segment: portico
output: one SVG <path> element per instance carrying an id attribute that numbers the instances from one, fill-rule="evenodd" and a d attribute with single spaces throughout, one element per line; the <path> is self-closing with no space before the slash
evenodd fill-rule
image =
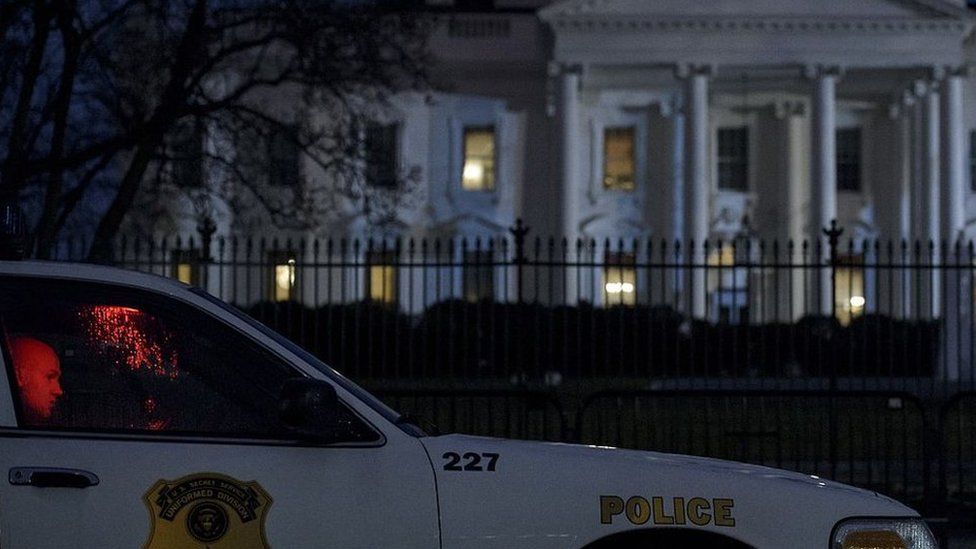
<path id="1" fill-rule="evenodd" d="M 705 240 L 751 238 L 809 243 L 811 254 L 825 243 L 822 229 L 835 220 L 856 243 L 869 239 L 953 241 L 966 235 L 967 162 L 965 97 L 968 87 L 963 44 L 973 28 L 965 9 L 940 1 L 791 2 L 568 0 L 542 10 L 541 15 L 555 33 L 555 48 L 550 75 L 557 82 L 554 103 L 560 134 L 563 233 L 569 237 L 651 237 L 699 244 L 689 262 L 705 263 L 700 244 Z M 607 185 L 607 170 L 618 169 L 606 159 L 616 150 L 632 150 L 632 187 Z M 705 316 L 707 291 L 691 292 L 691 310 L 698 317 Z M 823 314 L 834 307 L 829 291 L 816 291 Z M 704 273 L 692 270 L 685 284 L 705 289 Z M 939 288 L 927 288 L 934 302 L 926 304 L 937 317 Z M 830 284 L 829 273 L 815 283 L 823 288 Z"/>

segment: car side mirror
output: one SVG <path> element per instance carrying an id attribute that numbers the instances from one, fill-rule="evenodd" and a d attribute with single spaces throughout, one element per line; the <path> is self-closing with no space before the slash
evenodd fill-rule
<path id="1" fill-rule="evenodd" d="M 279 417 L 284 425 L 304 440 L 325 444 L 333 442 L 337 439 L 339 401 L 334 387 L 327 382 L 318 379 L 295 378 L 284 381 L 279 402 Z"/>

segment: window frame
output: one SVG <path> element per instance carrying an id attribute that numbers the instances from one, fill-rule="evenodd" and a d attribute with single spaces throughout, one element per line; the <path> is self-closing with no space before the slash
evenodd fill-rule
<path id="1" fill-rule="evenodd" d="M 324 445 L 300 437 L 260 436 L 234 434 L 101 429 L 25 426 L 20 396 L 13 386 L 16 378 L 6 339 L 5 318 L 0 310 L 0 354 L 7 380 L 6 390 L 17 425 L 0 427 L 0 433 L 7 431 L 20 433 L 25 432 L 55 438 L 176 443 L 228 444 L 237 445 L 342 448 L 383 447 L 387 442 L 386 433 L 338 394 L 338 402 L 364 427 L 376 435 L 376 440 L 367 442 L 342 442 Z M 310 379 L 314 377 L 293 360 L 247 330 L 243 330 L 206 307 L 202 307 L 173 293 L 168 293 L 159 289 L 140 287 L 119 283 L 32 276 L 0 274 L 0 281 L 3 285 L 20 284 L 24 287 L 71 282 L 74 287 L 86 286 L 101 296 L 117 296 L 122 300 L 139 302 L 154 316 L 165 310 L 178 318 L 180 312 L 199 315 L 204 321 L 216 323 L 222 329 L 236 334 L 241 342 L 250 347 L 249 351 L 262 355 L 275 362 L 291 374 L 285 379 L 298 378 Z M 200 297 L 203 289 L 190 289 L 192 295 Z M 247 327 L 253 328 L 256 321 L 248 317 Z M 330 384 L 337 385 L 326 373 L 322 372 Z M 263 330 L 258 330 L 259 334 L 269 337 Z M 212 303 L 214 299 L 204 298 L 205 302 Z M 269 338 L 274 343 L 279 343 L 276 338 Z M 312 370 L 322 371 L 308 364 Z M 286 346 L 286 350 L 294 352 Z"/>
<path id="2" fill-rule="evenodd" d="M 627 251 L 617 250 L 605 252 L 601 275 L 602 279 L 601 295 L 604 301 L 604 307 L 613 307 L 617 306 L 634 307 L 638 305 L 638 264 L 636 251 Z M 606 288 L 610 284 L 629 284 L 633 285 L 632 291 L 628 292 L 621 287 L 621 292 L 611 292 Z M 634 282 L 628 282 L 626 274 L 632 273 Z M 612 300 L 610 296 L 615 296 Z"/>
<path id="3" fill-rule="evenodd" d="M 491 247 L 487 248 L 461 249 L 462 270 L 461 274 L 462 284 L 462 295 L 465 301 L 472 303 L 478 303 L 483 301 L 492 302 L 496 300 L 495 260 L 494 251 Z"/>
<path id="4" fill-rule="evenodd" d="M 183 248 L 171 250 L 171 277 L 185 284 L 193 286 L 198 286 L 202 281 L 203 259 L 201 250 L 198 248 Z M 185 264 L 190 270 L 190 281 L 184 281 L 180 279 L 179 271 Z"/>
<path id="5" fill-rule="evenodd" d="M 365 273 L 365 299 L 371 303 L 385 306 L 394 307 L 399 304 L 399 258 L 396 250 L 389 248 L 367 250 L 364 257 Z M 373 296 L 374 287 L 373 280 L 374 269 L 381 269 L 380 276 L 382 280 L 381 288 L 382 294 L 379 299 Z M 386 295 L 387 273 L 389 273 L 389 282 L 392 293 L 388 296 Z"/>
<path id="6" fill-rule="evenodd" d="M 871 297 L 867 293 L 867 267 L 863 251 L 847 254 L 842 254 L 835 258 L 833 270 L 834 272 L 832 293 L 833 297 L 834 318 L 845 327 L 858 318 L 862 318 L 869 313 L 867 298 Z M 855 307 L 852 301 L 855 296 L 864 299 L 864 303 Z M 837 299 L 846 296 L 846 302 L 842 299 Z M 845 285 L 842 279 L 847 280 Z M 854 293 L 860 290 L 860 294 Z"/>
<path id="7" fill-rule="evenodd" d="M 715 140 L 716 161 L 715 166 L 715 180 L 716 188 L 720 191 L 729 192 L 746 193 L 750 192 L 751 165 L 750 160 L 751 153 L 750 146 L 750 124 L 721 126 L 716 129 Z M 723 155 L 722 137 L 730 132 L 741 132 L 744 138 L 742 142 L 745 146 L 740 155 Z M 722 173 L 723 165 L 742 168 L 742 178 L 741 183 L 727 184 L 723 182 Z"/>
<path id="8" fill-rule="evenodd" d="M 288 250 L 273 250 L 269 252 L 267 257 L 271 270 L 269 278 L 269 285 L 268 300 L 274 303 L 287 303 L 295 300 L 296 296 L 299 277 L 298 274 L 298 257 L 295 252 Z M 290 276 L 290 284 L 287 290 L 287 296 L 284 298 L 280 298 L 278 293 L 281 288 L 278 283 L 278 271 L 279 267 L 287 267 L 291 269 Z"/>
<path id="9" fill-rule="evenodd" d="M 473 193 L 492 193 L 497 189 L 498 183 L 498 132 L 495 124 L 479 124 L 467 125 L 467 124 L 462 127 L 461 135 L 462 139 L 461 148 L 461 163 L 460 186 L 462 191 Z M 468 157 L 468 135 L 479 132 L 490 133 L 492 141 L 491 164 L 491 178 L 488 185 L 484 185 L 478 188 L 470 188 L 465 186 L 464 170 Z M 482 175 L 482 183 L 486 176 Z"/>
<path id="10" fill-rule="evenodd" d="M 364 171 L 364 177 L 366 184 L 370 187 L 380 189 L 396 189 L 399 185 L 399 173 L 401 161 L 400 155 L 401 127 L 400 122 L 384 123 L 369 120 L 365 125 L 363 137 Z M 374 147 L 371 147 L 371 131 L 390 132 L 392 137 L 389 150 L 383 152 L 389 157 L 382 159 L 390 163 L 389 167 L 384 166 L 383 169 L 378 169 L 373 157 Z"/>
<path id="11" fill-rule="evenodd" d="M 638 176 L 638 160 L 637 156 L 638 144 L 638 129 L 636 124 L 622 124 L 620 125 L 607 125 L 603 127 L 602 137 L 601 188 L 605 191 L 614 192 L 631 193 L 637 190 Z M 614 132 L 625 132 L 629 135 L 631 143 L 630 158 L 631 171 L 629 184 L 616 183 L 612 185 L 608 183 L 608 165 L 610 160 L 608 148 L 608 135 Z"/>
<path id="12" fill-rule="evenodd" d="M 186 126 L 179 128 L 169 141 L 167 148 L 170 154 L 170 181 L 175 187 L 185 190 L 194 190 L 206 187 L 205 161 L 206 145 L 206 133 L 203 125 L 198 122 L 193 122 Z M 191 173 L 191 177 L 183 177 Z"/>
<path id="13" fill-rule="evenodd" d="M 836 145 L 834 166 L 836 182 L 836 189 L 839 192 L 860 193 L 864 192 L 864 169 L 863 136 L 862 128 L 857 126 L 839 127 L 835 130 L 835 145 Z M 855 142 L 856 146 L 853 150 L 853 154 L 848 157 L 841 156 L 849 151 L 842 151 L 840 145 L 851 135 L 857 136 Z M 846 184 L 846 178 L 841 178 L 842 167 L 852 167 L 857 169 L 851 171 L 854 175 L 854 185 Z"/>
<path id="14" fill-rule="evenodd" d="M 266 137 L 266 172 L 267 182 L 270 187 L 286 189 L 300 187 L 302 182 L 303 151 L 299 141 L 300 128 L 298 124 L 288 124 L 273 127 Z M 289 158 L 289 162 L 277 162 L 285 156 L 277 154 L 285 149 L 279 145 L 288 144 L 288 153 L 294 153 L 293 158 Z M 284 166 L 292 166 L 287 170 L 289 178 L 294 178 L 294 180 L 284 181 L 284 178 L 277 178 L 279 174 L 285 173 Z"/>

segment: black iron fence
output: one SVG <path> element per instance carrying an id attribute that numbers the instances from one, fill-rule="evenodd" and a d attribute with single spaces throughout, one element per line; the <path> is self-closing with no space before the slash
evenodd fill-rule
<path id="1" fill-rule="evenodd" d="M 976 256 L 972 245 L 840 241 L 837 229 L 821 242 L 793 244 L 747 238 L 682 246 L 664 241 L 532 239 L 520 223 L 507 236 L 484 239 L 279 239 L 219 237 L 208 239 L 121 239 L 116 256 L 117 265 L 180 279 L 203 288 L 245 310 L 359 380 L 437 380 L 443 384 L 470 379 L 548 385 L 567 380 L 622 379 L 669 388 L 740 388 L 745 381 L 753 388 L 864 389 L 907 390 L 925 397 L 976 389 L 973 307 Z"/>
<path id="2" fill-rule="evenodd" d="M 797 469 L 886 492 L 939 515 L 963 512 L 976 495 L 976 358 L 973 312 L 976 254 L 971 243 L 921 243 L 842 240 L 836 226 L 814 243 L 773 242 L 745 236 L 732 241 L 681 244 L 646 240 L 573 240 L 533 237 L 521 223 L 496 238 L 290 239 L 217 237 L 119 240 L 117 265 L 185 280 L 239 307 L 373 389 L 395 406 L 447 431 L 604 444 L 705 455 Z"/>

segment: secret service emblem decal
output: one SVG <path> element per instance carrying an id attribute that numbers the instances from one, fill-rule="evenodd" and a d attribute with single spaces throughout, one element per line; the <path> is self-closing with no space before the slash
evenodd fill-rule
<path id="1" fill-rule="evenodd" d="M 257 482 L 244 482 L 216 473 L 200 473 L 173 480 L 158 480 L 142 497 L 150 512 L 151 530 L 144 549 L 198 548 L 203 549 L 269 549 L 264 530 L 266 514 L 273 500 Z"/>

